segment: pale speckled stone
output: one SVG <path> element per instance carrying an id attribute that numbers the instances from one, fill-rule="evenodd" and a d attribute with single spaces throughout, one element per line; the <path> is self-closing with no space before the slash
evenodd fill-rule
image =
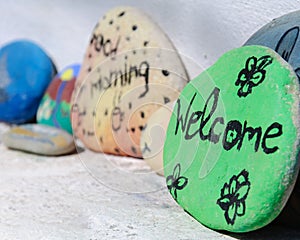
<path id="1" fill-rule="evenodd" d="M 140 137 L 148 118 L 161 105 L 176 99 L 188 80 L 187 74 L 180 58 L 172 43 L 165 34 L 153 20 L 143 12 L 133 7 L 118 7 L 107 12 L 97 24 L 92 34 L 75 87 L 73 95 L 73 104 L 72 122 L 74 133 L 87 147 L 93 150 L 118 155 L 127 155 L 137 157 L 142 157 L 140 150 Z"/>
<path id="2" fill-rule="evenodd" d="M 174 102 L 161 106 L 158 110 L 154 112 L 148 120 L 146 129 L 142 132 L 140 147 L 141 145 L 141 150 L 143 157 L 146 162 L 151 168 L 153 170 L 160 175 L 164 175 L 163 166 L 163 149 L 166 132 L 170 118 L 172 114 L 172 110 L 174 105 Z"/>

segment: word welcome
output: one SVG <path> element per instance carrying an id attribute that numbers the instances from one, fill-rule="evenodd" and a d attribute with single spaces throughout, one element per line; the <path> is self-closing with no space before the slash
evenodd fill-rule
<path id="1" fill-rule="evenodd" d="M 179 98 L 176 103 L 177 111 L 177 121 L 175 131 L 175 135 L 177 135 L 179 130 L 181 130 L 186 140 L 190 140 L 197 136 L 203 141 L 208 141 L 215 144 L 220 142 L 222 131 L 216 132 L 216 126 L 225 126 L 223 134 L 222 143 L 223 148 L 227 151 L 231 150 L 236 146 L 236 150 L 240 151 L 247 135 L 248 141 L 252 140 L 255 141 L 254 147 L 254 151 L 257 152 L 261 146 L 264 153 L 269 154 L 275 153 L 280 148 L 277 146 L 268 146 L 268 140 L 280 137 L 283 133 L 283 126 L 277 122 L 271 123 L 264 131 L 261 126 L 255 127 L 249 126 L 246 120 L 242 123 L 238 120 L 230 120 L 226 125 L 223 117 L 219 116 L 214 118 L 213 116 L 218 106 L 220 90 L 219 88 L 215 87 L 206 101 L 202 110 L 190 112 L 197 94 L 196 92 L 190 101 L 187 109 L 185 113 L 182 113 L 181 101 Z M 205 133 L 204 129 L 209 129 Z M 196 130 L 194 129 L 196 124 Z"/>

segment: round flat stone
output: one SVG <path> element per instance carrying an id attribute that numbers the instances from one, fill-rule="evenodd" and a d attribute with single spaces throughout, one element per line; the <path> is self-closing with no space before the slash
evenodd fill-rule
<path id="1" fill-rule="evenodd" d="M 300 38 L 299 34 L 300 28 L 300 11 L 296 11 L 291 13 L 287 14 L 273 20 L 269 23 L 264 26 L 251 36 L 244 45 L 262 45 L 270 48 L 274 50 L 289 63 L 294 69 L 300 81 L 300 57 L 299 59 L 300 51 Z"/>
<path id="2" fill-rule="evenodd" d="M 97 151 L 119 155 L 128 155 L 136 157 L 143 157 L 140 148 L 140 136 L 146 125 L 147 120 L 161 105 L 176 99 L 187 82 L 187 74 L 179 56 L 171 42 L 164 33 L 143 11 L 130 7 L 120 7 L 111 10 L 98 22 L 92 34 L 86 53 L 75 87 L 73 98 L 72 126 L 75 134 L 88 148 Z"/>
<path id="3" fill-rule="evenodd" d="M 34 120 L 41 99 L 47 87 L 56 73 L 56 69 L 52 61 L 45 51 L 39 46 L 31 41 L 23 40 L 19 40 L 8 43 L 0 49 L 0 71 L 1 75 L 0 88 L 0 121 L 11 123 L 22 123 Z"/>
<path id="4" fill-rule="evenodd" d="M 294 69 L 294 70 L 300 82 L 300 38 L 299 34 L 300 28 L 300 11 L 296 11 L 282 16 L 271 21 L 261 28 L 248 39 L 245 45 L 261 45 L 266 46 L 274 50 L 290 64 Z M 300 186 L 299 184 L 294 187 L 293 201 L 289 201 L 287 208 L 285 212 L 289 211 L 290 214 L 283 213 L 280 221 L 293 225 L 298 224 L 300 217 L 300 211 L 298 210 L 295 211 L 295 203 L 300 201 Z M 297 216 L 298 220 L 295 220 L 295 216 Z"/>
<path id="5" fill-rule="evenodd" d="M 214 65 L 190 82 L 183 90 L 175 105 L 168 128 L 164 148 L 164 170 L 168 189 L 176 201 L 195 218 L 203 224 L 213 229 L 226 230 L 233 232 L 245 232 L 254 230 L 265 226 L 278 216 L 288 199 L 293 188 L 298 172 L 298 163 L 297 159 L 299 139 L 299 89 L 297 77 L 290 65 L 271 49 L 261 46 L 247 46 L 230 51 L 221 57 Z"/>
<path id="6" fill-rule="evenodd" d="M 158 174 L 164 176 L 163 167 L 163 149 L 165 138 L 166 132 L 170 118 L 172 114 L 172 110 L 174 105 L 174 101 L 165 105 L 163 105 L 149 117 L 146 124 L 147 126 L 143 132 L 142 132 L 140 145 L 143 158 L 146 162 L 151 168 L 153 170 Z"/>
<path id="7" fill-rule="evenodd" d="M 39 124 L 26 124 L 11 128 L 8 132 L 4 133 L 2 137 L 2 141 L 7 147 L 18 150 L 44 155 L 60 155 L 69 153 L 74 151 L 75 147 L 73 139 L 73 136 L 63 130 L 53 127 L 45 125 Z"/>
<path id="8" fill-rule="evenodd" d="M 37 114 L 37 122 L 39 123 L 48 125 L 60 128 L 72 134 L 71 117 L 71 98 L 74 88 L 75 81 L 78 75 L 80 68 L 80 64 L 73 64 L 66 67 L 60 72 L 57 74 L 50 84 L 40 103 Z"/>

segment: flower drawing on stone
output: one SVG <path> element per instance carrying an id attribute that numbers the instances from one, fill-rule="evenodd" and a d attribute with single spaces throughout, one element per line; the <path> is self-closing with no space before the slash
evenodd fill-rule
<path id="1" fill-rule="evenodd" d="M 229 181 L 229 183 L 225 183 L 221 191 L 220 197 L 217 201 L 217 203 L 224 212 L 224 216 L 228 225 L 234 225 L 236 218 L 245 215 L 246 209 L 246 201 L 250 188 L 249 173 L 245 169 L 236 176 L 235 174 Z"/>
<path id="2" fill-rule="evenodd" d="M 244 68 L 239 72 L 238 77 L 235 83 L 235 85 L 239 87 L 237 94 L 240 97 L 245 97 L 253 92 L 251 90 L 261 84 L 264 80 L 265 78 L 266 72 L 265 68 L 272 63 L 272 57 L 268 55 L 259 58 L 257 58 L 254 56 L 248 58 L 245 64 L 245 68 Z"/>
<path id="3" fill-rule="evenodd" d="M 186 177 L 180 176 L 181 168 L 180 164 L 178 163 L 175 167 L 173 171 L 173 174 L 168 176 L 166 179 L 167 187 L 174 199 L 177 200 L 177 190 L 181 190 L 185 188 L 188 183 L 188 179 Z"/>

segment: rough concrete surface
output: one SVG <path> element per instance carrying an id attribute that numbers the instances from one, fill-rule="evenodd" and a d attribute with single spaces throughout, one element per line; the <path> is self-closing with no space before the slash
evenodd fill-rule
<path id="1" fill-rule="evenodd" d="M 196 221 L 179 207 L 171 197 L 165 186 L 164 178 L 150 172 L 149 168 L 142 160 L 104 155 L 79 148 L 78 153 L 72 155 L 57 157 L 50 157 L 40 156 L 8 149 L 1 143 L 0 148 L 1 155 L 0 162 L 0 239 L 52 239 L 85 239 L 89 240 L 108 239 L 196 239 L 300 239 L 300 232 L 283 228 L 276 228 L 272 226 L 262 230 L 247 234 L 240 234 L 231 236 L 208 229 Z M 0 125 L 0 132 L 4 132 L 9 128 L 5 125 Z"/>

